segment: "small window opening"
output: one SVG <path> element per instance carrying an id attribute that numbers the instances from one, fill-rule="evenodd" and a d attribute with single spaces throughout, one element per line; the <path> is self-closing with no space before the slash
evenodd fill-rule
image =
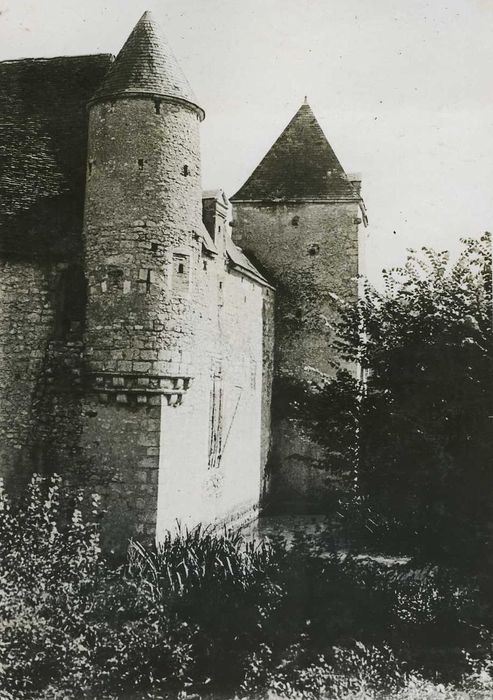
<path id="1" fill-rule="evenodd" d="M 185 164 L 183 167 L 182 172 L 184 176 L 188 176 L 190 174 L 190 170 L 188 165 Z"/>
<path id="2" fill-rule="evenodd" d="M 144 166 L 144 159 L 140 158 L 138 160 L 138 166 L 140 170 L 143 170 Z"/>
<path id="3" fill-rule="evenodd" d="M 173 288 L 176 294 L 187 295 L 189 287 L 190 265 L 190 260 L 188 255 L 177 253 L 173 253 L 173 271 L 174 277 Z"/>
<path id="4" fill-rule="evenodd" d="M 297 215 L 293 217 L 291 221 L 292 226 L 296 227 L 299 225 L 299 221 L 300 217 Z"/>
<path id="5" fill-rule="evenodd" d="M 158 244 L 156 242 L 152 242 L 151 245 L 151 249 L 154 253 L 155 252 L 158 250 Z"/>
<path id="6" fill-rule="evenodd" d="M 207 262 L 205 259 L 203 262 L 203 269 L 206 270 L 207 270 Z"/>
<path id="7" fill-rule="evenodd" d="M 112 266 L 110 266 L 107 271 L 109 284 L 111 287 L 122 288 L 123 286 L 123 278 L 124 274 L 122 270 Z"/>
<path id="8" fill-rule="evenodd" d="M 223 281 L 219 282 L 219 289 L 222 289 L 223 287 L 223 282 L 221 282 Z"/>
<path id="9" fill-rule="evenodd" d="M 154 101 L 155 109 L 156 114 L 160 114 L 161 101 L 158 99 L 157 99 Z"/>
<path id="10" fill-rule="evenodd" d="M 150 293 L 151 289 L 151 269 L 148 269 L 147 273 L 146 282 L 146 293 Z"/>
<path id="11" fill-rule="evenodd" d="M 222 226 L 218 225 L 218 232 L 221 232 L 221 227 Z"/>
<path id="12" fill-rule="evenodd" d="M 320 246 L 317 244 L 311 244 L 308 249 L 308 252 L 310 256 L 314 256 L 318 254 L 320 250 Z"/>
<path id="13" fill-rule="evenodd" d="M 88 170 L 90 176 L 92 174 L 93 166 L 93 161 L 89 161 L 88 166 Z"/>

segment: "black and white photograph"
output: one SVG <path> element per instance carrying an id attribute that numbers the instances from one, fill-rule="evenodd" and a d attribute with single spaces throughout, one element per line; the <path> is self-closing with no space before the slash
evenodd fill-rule
<path id="1" fill-rule="evenodd" d="M 493 158 L 493 1 L 485 0 L 0 0 L 0 700 L 487 700 L 493 697 L 493 308 L 492 300 Z"/>

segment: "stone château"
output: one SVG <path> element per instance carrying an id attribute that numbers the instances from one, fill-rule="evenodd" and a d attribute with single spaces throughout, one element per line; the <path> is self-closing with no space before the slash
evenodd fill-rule
<path id="1" fill-rule="evenodd" d="M 345 174 L 309 106 L 305 103 L 231 203 L 222 190 L 202 192 L 199 129 L 205 115 L 152 16 L 145 12 L 119 54 L 0 62 L 0 403 L 0 473 L 9 489 L 17 490 L 33 471 L 62 474 L 67 484 L 100 492 L 105 504 L 106 545 L 117 548 L 128 536 L 159 537 L 179 520 L 184 524 L 240 522 L 255 512 L 272 487 L 288 498 L 310 498 L 309 483 L 316 483 L 316 446 L 301 438 L 294 422 L 271 421 L 272 384 L 285 375 L 301 381 L 331 373 L 331 357 L 327 347 L 328 321 L 334 315 L 334 295 L 350 300 L 357 298 L 358 228 L 363 207 L 359 179 Z"/>

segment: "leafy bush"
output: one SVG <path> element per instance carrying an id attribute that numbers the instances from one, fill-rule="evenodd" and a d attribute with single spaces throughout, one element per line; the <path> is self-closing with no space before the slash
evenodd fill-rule
<path id="1" fill-rule="evenodd" d="M 70 673 L 74 682 L 83 680 L 89 669 L 84 637 L 85 620 L 102 566 L 98 529 L 94 521 L 83 522 L 81 508 L 84 504 L 82 495 L 76 495 L 69 520 L 63 526 L 63 511 L 60 478 L 54 477 L 46 488 L 41 478 L 34 476 L 30 484 L 24 502 L 15 507 L 2 488 L 0 490 L 0 675 L 1 687 L 8 689 L 13 697 L 21 697 L 35 685 L 42 687 L 53 679 L 59 679 Z M 98 506 L 97 499 L 91 503 L 92 516 L 96 514 Z"/>
<path id="2" fill-rule="evenodd" d="M 493 627 L 489 581 L 473 580 L 453 570 L 431 567 L 416 570 L 410 564 L 389 566 L 373 561 L 341 557 L 324 550 L 324 544 L 300 534 L 288 548 L 282 541 L 254 544 L 229 531 L 218 535 L 200 528 L 168 537 L 156 548 L 132 542 L 126 566 L 115 566 L 105 560 L 99 549 L 98 502 L 78 496 L 68 504 L 57 476 L 46 484 L 35 476 L 22 505 L 14 505 L 2 491 L 0 501 L 0 697 L 7 699 L 143 698 L 184 697 L 188 694 L 252 697 L 372 697 L 385 692 L 399 693 L 409 686 L 411 675 L 421 683 L 459 683 L 467 672 L 480 693 L 491 672 L 491 631 Z"/>
<path id="3" fill-rule="evenodd" d="M 281 391 L 289 416 L 302 416 L 317 441 L 328 448 L 325 469 L 337 473 L 342 469 L 351 473 L 348 492 L 351 519 L 380 545 L 404 549 L 411 553 L 459 564 L 481 567 L 490 555 L 493 539 L 493 503 L 489 495 L 493 488 L 493 434 L 491 423 L 493 400 L 493 354 L 491 236 L 487 233 L 480 239 L 464 239 L 462 254 L 453 265 L 446 254 L 424 249 L 419 253 L 411 251 L 406 265 L 384 273 L 385 286 L 381 291 L 366 282 L 358 305 L 342 306 L 335 345 L 343 360 L 359 363 L 365 381 L 352 380 L 342 369 L 335 380 L 320 384 L 290 386 Z"/>

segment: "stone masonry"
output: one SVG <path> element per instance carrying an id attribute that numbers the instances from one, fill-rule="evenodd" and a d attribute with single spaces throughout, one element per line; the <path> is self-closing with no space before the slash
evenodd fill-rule
<path id="1" fill-rule="evenodd" d="M 356 302 L 358 293 L 359 253 L 359 225 L 367 219 L 360 193 L 360 177 L 346 174 L 321 129 L 309 105 L 305 102 L 248 180 L 233 197 L 233 238 L 276 286 L 275 323 L 275 367 L 274 390 L 277 403 L 282 401 L 283 380 L 300 383 L 318 382 L 333 376 L 338 358 L 330 344 L 334 336 L 333 324 L 337 317 L 337 307 L 340 302 Z M 272 467 L 270 497 L 276 506 L 305 510 L 315 509 L 329 497 L 334 485 L 323 470 L 324 452 L 310 437 L 301 420 L 281 418 L 272 424 L 273 438 Z"/>
<path id="2" fill-rule="evenodd" d="M 106 513 L 104 520 L 105 545 L 113 550 L 123 547 L 128 537 L 158 538 L 178 524 L 241 522 L 257 513 L 264 486 L 264 469 L 270 449 L 270 415 L 273 289 L 230 239 L 230 204 L 221 190 L 201 194 L 199 130 L 204 114 L 151 15 L 144 14 L 114 62 L 97 58 L 98 73 L 86 58 L 68 59 L 73 76 L 68 80 L 63 59 L 5 63 L 2 87 L 17 113 L 18 152 L 11 154 L 11 178 L 1 182 L 13 212 L 4 207 L 1 223 L 0 416 L 0 473 L 11 488 L 19 488 L 33 470 L 46 474 L 60 471 L 68 483 L 102 494 Z M 21 79 L 28 85 L 32 70 L 44 84 L 50 100 L 56 95 L 65 110 L 59 130 L 47 123 L 49 111 L 30 103 L 31 119 L 24 119 L 25 99 Z M 39 170 L 40 188 L 15 201 L 28 175 L 15 160 L 25 157 Z M 62 90 L 81 93 L 80 100 L 60 100 Z M 47 230 L 57 215 L 56 241 L 52 241 Z M 73 210 L 80 210 L 80 220 L 73 221 Z"/>
<path id="3" fill-rule="evenodd" d="M 305 454 L 316 450 L 293 424 L 271 425 L 272 381 L 285 375 L 298 380 L 331 374 L 332 361 L 326 343 L 336 295 L 353 301 L 357 295 L 358 224 L 364 210 L 357 180 L 345 175 L 307 104 L 303 106 L 279 141 L 233 200 L 233 223 L 229 201 L 222 190 L 201 191 L 200 125 L 205 115 L 152 15 L 145 12 L 116 58 L 106 55 L 0 62 L 0 155 L 3 165 L 0 189 L 0 476 L 17 493 L 33 471 L 46 475 L 60 473 L 69 488 L 80 487 L 103 495 L 105 547 L 118 551 L 130 537 L 158 539 L 178 525 L 240 523 L 253 517 L 272 491 L 303 499 L 316 481 Z"/>

